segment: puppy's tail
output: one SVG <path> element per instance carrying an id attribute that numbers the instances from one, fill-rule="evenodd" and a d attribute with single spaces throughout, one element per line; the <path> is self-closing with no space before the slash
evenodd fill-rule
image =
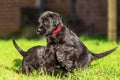
<path id="1" fill-rule="evenodd" d="M 17 44 L 14 39 L 13 37 L 12 40 L 14 46 L 23 57 L 27 54 L 24 53 L 26 52 L 22 50 Z"/>
<path id="2" fill-rule="evenodd" d="M 101 58 L 106 56 L 116 50 L 118 47 L 116 47 L 112 49 L 99 54 L 96 54 L 92 53 L 93 57 L 92 55 L 93 59 L 93 60 Z"/>

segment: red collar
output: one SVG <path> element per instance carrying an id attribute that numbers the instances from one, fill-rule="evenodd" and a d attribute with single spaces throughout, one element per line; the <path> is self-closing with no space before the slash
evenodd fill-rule
<path id="1" fill-rule="evenodd" d="M 56 29 L 52 31 L 52 35 L 59 33 L 62 29 L 62 28 L 61 24 L 60 27 L 59 25 L 57 29 L 56 27 Z"/>

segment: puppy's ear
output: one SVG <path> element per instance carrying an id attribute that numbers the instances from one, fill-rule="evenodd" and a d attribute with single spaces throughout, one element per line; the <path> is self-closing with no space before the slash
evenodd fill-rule
<path id="1" fill-rule="evenodd" d="M 54 14 L 53 17 L 53 21 L 55 25 L 56 26 L 60 25 L 62 20 L 62 16 L 59 14 Z"/>

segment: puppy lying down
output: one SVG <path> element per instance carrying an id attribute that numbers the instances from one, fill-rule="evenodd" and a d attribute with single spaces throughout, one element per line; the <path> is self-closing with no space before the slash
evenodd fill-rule
<path id="1" fill-rule="evenodd" d="M 16 43 L 14 39 L 12 40 L 15 47 L 18 51 L 23 57 L 22 64 L 22 72 L 27 75 L 29 75 L 29 72 L 33 70 L 36 70 L 44 68 L 45 60 L 44 61 L 45 47 L 43 46 L 35 46 L 31 48 L 27 51 L 26 52 L 21 49 Z"/>

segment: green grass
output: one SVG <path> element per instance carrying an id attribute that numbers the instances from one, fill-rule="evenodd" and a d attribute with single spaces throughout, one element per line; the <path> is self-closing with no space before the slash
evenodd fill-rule
<path id="1" fill-rule="evenodd" d="M 120 80 L 120 45 L 119 47 L 120 43 L 118 40 L 118 43 L 101 39 L 92 39 L 85 37 L 81 37 L 82 42 L 87 46 L 89 50 L 93 52 L 98 53 L 105 51 L 117 46 L 117 44 L 119 48 L 114 52 L 108 56 L 98 60 L 92 62 L 92 63 L 89 68 L 83 69 L 79 69 L 74 71 L 74 73 L 68 73 L 66 78 L 65 76 L 61 77 L 60 76 L 60 75 L 55 76 L 45 75 L 40 72 L 38 73 L 35 71 L 29 76 L 22 74 L 21 69 L 21 63 L 22 57 L 17 51 L 14 47 L 12 43 L 11 39 L 6 40 L 0 39 L 0 80 Z M 36 39 L 16 39 L 16 41 L 21 48 L 25 50 L 27 50 L 33 46 L 37 45 L 39 45 L 37 44 L 46 46 L 46 42 L 43 38 L 42 40 Z"/>

